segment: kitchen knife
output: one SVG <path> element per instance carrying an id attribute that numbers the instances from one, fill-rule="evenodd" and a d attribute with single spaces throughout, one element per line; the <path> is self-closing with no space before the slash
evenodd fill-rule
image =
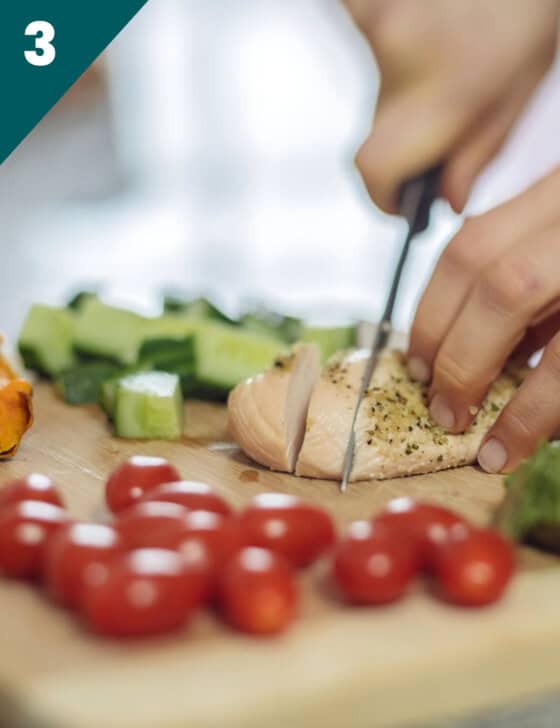
<path id="1" fill-rule="evenodd" d="M 385 348 L 392 330 L 392 315 L 403 270 L 414 236 L 428 228 L 431 207 L 436 195 L 440 171 L 440 167 L 435 167 L 425 173 L 409 180 L 402 187 L 400 197 L 399 212 L 408 222 L 408 231 L 396 267 L 383 314 L 372 345 L 371 352 L 365 367 L 352 420 L 351 429 L 343 463 L 343 474 L 340 486 L 341 493 L 346 491 L 352 470 L 355 450 L 355 427 L 359 408 L 370 383 L 380 352 Z"/>

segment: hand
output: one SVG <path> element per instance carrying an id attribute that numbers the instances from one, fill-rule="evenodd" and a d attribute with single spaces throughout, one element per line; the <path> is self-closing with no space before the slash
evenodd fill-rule
<path id="1" fill-rule="evenodd" d="M 378 206 L 388 212 L 395 212 L 398 191 L 403 181 L 441 162 L 445 162 L 440 192 L 458 213 L 464 208 L 476 177 L 498 150 L 554 57 L 558 30 L 559 0 L 358 0 L 343 0 L 374 51 L 381 74 L 381 88 L 372 132 L 359 151 L 356 161 L 371 197 Z"/>
<path id="2" fill-rule="evenodd" d="M 541 362 L 530 373 L 488 434 L 479 452 L 479 465 L 489 472 L 509 470 L 534 450 L 540 439 L 547 439 L 560 429 L 560 167 L 521 195 L 481 216 L 470 218 L 444 251 L 418 307 L 411 334 L 408 359 L 410 373 L 416 380 L 431 381 L 430 410 L 433 418 L 452 432 L 463 432 L 474 418 L 469 408 L 481 405 L 489 387 L 513 352 L 527 358 L 546 344 Z"/>

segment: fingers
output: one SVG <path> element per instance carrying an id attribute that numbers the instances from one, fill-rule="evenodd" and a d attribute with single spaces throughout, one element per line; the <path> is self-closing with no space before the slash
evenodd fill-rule
<path id="1" fill-rule="evenodd" d="M 484 215 L 469 219 L 447 247 L 441 257 L 417 309 L 411 332 L 408 356 L 409 368 L 412 377 L 425 382 L 431 378 L 434 361 L 443 342 L 454 323 L 467 297 L 481 273 L 490 263 L 519 241 L 524 239 L 530 242 L 532 236 L 538 229 L 546 227 L 560 217 L 557 201 L 557 191 L 560 187 L 560 168 L 519 196 L 501 205 Z"/>
<path id="2" fill-rule="evenodd" d="M 429 80 L 412 86 L 394 97 L 389 94 L 385 102 L 379 105 L 372 131 L 358 152 L 356 159 L 356 165 L 363 178 L 370 197 L 385 212 L 394 213 L 398 211 L 398 192 L 403 181 L 432 167 L 441 160 L 445 150 L 455 145 L 461 132 L 463 124 L 461 113 L 449 112 L 455 106 L 458 110 L 462 101 L 456 98 L 456 104 Z"/>
<path id="3" fill-rule="evenodd" d="M 513 89 L 509 89 L 506 95 L 493 104 L 459 142 L 456 150 L 451 152 L 442 174 L 440 189 L 442 197 L 448 200 L 455 212 L 460 213 L 466 205 L 472 188 L 476 179 L 501 148 L 515 122 L 534 90 L 539 78 L 533 72 L 518 80 Z"/>
<path id="4" fill-rule="evenodd" d="M 467 428 L 484 398 L 490 385 L 499 374 L 509 356 L 524 335 L 526 330 L 542 309 L 559 296 L 560 288 L 557 272 L 559 249 L 556 231 L 542 233 L 528 245 L 525 240 L 512 248 L 484 269 L 475 283 L 462 309 L 440 348 L 435 361 L 432 385 L 431 413 L 435 420 L 452 431 L 459 432 Z"/>
<path id="5" fill-rule="evenodd" d="M 560 299 L 554 302 L 555 312 L 550 314 L 547 318 L 531 326 L 527 331 L 524 337 L 514 351 L 512 356 L 517 359 L 523 362 L 528 361 L 531 356 L 542 349 L 560 329 Z"/>
<path id="6" fill-rule="evenodd" d="M 560 334 L 556 334 L 545 349 L 542 360 L 536 368 L 532 370 L 512 400 L 504 409 L 494 426 L 488 434 L 479 452 L 478 461 L 481 467 L 488 472 L 510 471 L 524 458 L 531 454 L 542 439 L 549 439 L 560 427 L 560 409 L 557 396 L 551 396 L 560 390 Z"/>

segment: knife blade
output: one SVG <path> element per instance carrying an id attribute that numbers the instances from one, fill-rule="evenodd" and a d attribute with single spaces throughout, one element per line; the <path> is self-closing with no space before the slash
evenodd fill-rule
<path id="1" fill-rule="evenodd" d="M 439 165 L 404 183 L 401 190 L 399 212 L 408 222 L 408 230 L 395 270 L 381 320 L 374 339 L 361 381 L 356 405 L 353 414 L 350 433 L 343 462 L 343 473 L 339 488 L 342 493 L 346 492 L 354 461 L 355 447 L 355 426 L 361 403 L 369 386 L 380 353 L 387 345 L 392 329 L 392 316 L 403 271 L 413 238 L 428 227 L 431 207 L 436 195 L 440 171 Z"/>

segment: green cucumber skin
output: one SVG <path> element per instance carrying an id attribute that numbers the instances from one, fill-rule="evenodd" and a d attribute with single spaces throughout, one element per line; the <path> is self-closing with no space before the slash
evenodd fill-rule
<path id="1" fill-rule="evenodd" d="M 266 336 L 276 338 L 288 344 L 296 342 L 300 337 L 303 326 L 303 321 L 298 318 L 283 315 L 272 312 L 266 309 L 262 309 L 254 312 L 245 314 L 240 321 L 241 326 L 246 330 Z"/>
<path id="2" fill-rule="evenodd" d="M 75 319 L 72 313 L 62 308 L 35 304 L 29 309 L 22 328 L 18 342 L 18 348 L 25 366 L 29 369 L 50 378 L 75 365 L 77 361 L 73 348 L 73 342 Z"/>
<path id="3" fill-rule="evenodd" d="M 56 379 L 55 385 L 66 403 L 74 405 L 95 404 L 99 402 L 101 395 L 103 383 L 117 372 L 117 365 L 100 362 L 89 362 L 64 371 Z"/>
<path id="4" fill-rule="evenodd" d="M 117 386 L 114 418 L 115 432 L 118 437 L 137 439 L 179 439 L 183 433 L 184 421 L 183 400 L 178 376 L 164 372 L 146 372 L 128 376 L 120 380 Z"/>
<path id="5" fill-rule="evenodd" d="M 171 294 L 165 295 L 163 304 L 164 314 L 179 314 L 200 319 L 216 321 L 232 325 L 237 325 L 238 321 L 229 317 L 219 308 L 208 299 L 204 297 L 189 300 Z"/>

